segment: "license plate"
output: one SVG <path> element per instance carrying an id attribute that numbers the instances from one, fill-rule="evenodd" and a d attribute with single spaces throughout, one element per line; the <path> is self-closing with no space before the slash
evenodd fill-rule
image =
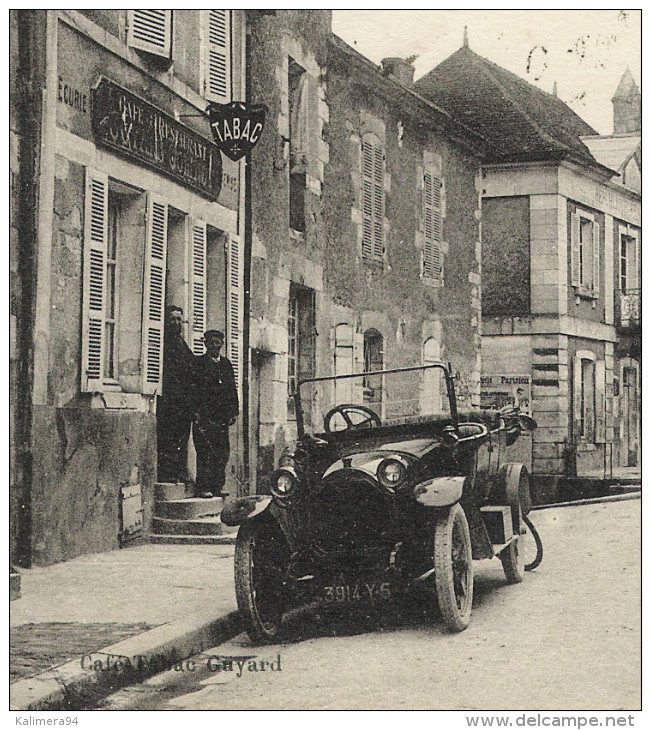
<path id="1" fill-rule="evenodd" d="M 353 584 L 341 584 L 323 587 L 323 601 L 326 603 L 352 603 L 360 601 L 377 600 L 389 600 L 391 596 L 390 582 L 375 583 L 360 582 Z"/>

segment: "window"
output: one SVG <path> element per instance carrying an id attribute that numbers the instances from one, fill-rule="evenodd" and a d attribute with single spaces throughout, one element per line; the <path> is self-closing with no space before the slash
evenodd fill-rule
<path id="1" fill-rule="evenodd" d="M 364 135 L 361 152 L 362 162 L 362 256 L 365 260 L 382 262 L 384 253 L 384 151 L 378 139 L 371 135 Z"/>
<path id="2" fill-rule="evenodd" d="M 443 400 L 441 395 L 442 375 L 442 370 L 438 368 L 431 368 L 422 371 L 421 396 L 421 413 L 430 415 L 433 414 L 441 414 L 443 407 Z M 425 341 L 423 348 L 423 365 L 429 365 L 440 362 L 440 342 L 432 336 Z"/>
<path id="3" fill-rule="evenodd" d="M 581 370 L 581 385 L 580 396 L 581 418 L 579 432 L 580 436 L 590 443 L 594 442 L 595 418 L 595 362 L 583 358 L 580 362 Z"/>
<path id="4" fill-rule="evenodd" d="M 307 163 L 308 137 L 307 88 L 307 76 L 304 69 L 292 59 L 288 58 L 288 95 L 289 117 L 289 203 L 290 228 L 300 233 L 305 233 L 305 198 Z"/>
<path id="5" fill-rule="evenodd" d="M 156 197 L 109 178 L 106 174 L 88 169 L 87 173 L 84 224 L 81 392 L 104 392 L 112 390 L 149 394 L 161 392 L 163 305 L 165 293 L 165 265 L 167 245 L 167 205 Z"/>
<path id="6" fill-rule="evenodd" d="M 203 10 L 206 41 L 204 45 L 205 49 L 204 68 L 204 95 L 207 100 L 219 103 L 229 103 L 232 99 L 231 76 L 231 10 L 226 10 Z"/>
<path id="7" fill-rule="evenodd" d="M 384 367 L 384 347 L 383 338 L 380 332 L 375 329 L 369 329 L 364 334 L 364 372 L 382 370 Z M 373 409 L 378 415 L 382 416 L 383 392 L 383 375 L 365 375 L 363 378 L 363 395 L 364 403 Z"/>
<path id="8" fill-rule="evenodd" d="M 431 172 L 425 172 L 423 186 L 423 203 L 424 237 L 422 272 L 424 278 L 436 283 L 442 283 L 442 255 L 441 250 L 442 228 L 441 203 L 441 192 L 442 182 L 439 176 Z"/>
<path id="9" fill-rule="evenodd" d="M 293 396 L 296 392 L 298 381 L 313 376 L 314 372 L 315 348 L 315 310 L 314 291 L 310 289 L 291 283 L 290 290 L 288 321 L 288 411 L 291 418 L 295 417 Z"/>
<path id="10" fill-rule="evenodd" d="M 623 294 L 639 291 L 637 236 L 628 234 L 628 229 L 620 227 L 620 289 Z"/>
<path id="11" fill-rule="evenodd" d="M 571 272 L 572 286 L 576 287 L 579 293 L 595 298 L 599 296 L 600 268 L 600 227 L 592 214 L 580 211 L 571 214 Z"/>
<path id="12" fill-rule="evenodd" d="M 134 48 L 165 59 L 171 59 L 172 23 L 172 10 L 148 10 L 128 10 L 128 45 Z"/>
<path id="13" fill-rule="evenodd" d="M 581 350 L 576 353 L 574 361 L 573 392 L 573 432 L 575 441 L 590 444 L 606 442 L 606 418 L 605 360 L 598 360 L 593 352 L 586 350 Z"/>
<path id="14" fill-rule="evenodd" d="M 119 281 L 118 256 L 119 223 L 120 213 L 117 198 L 109 193 L 108 212 L 108 234 L 107 241 L 106 274 L 105 337 L 104 379 L 115 379 L 117 375 L 116 348 L 116 324 L 118 308 L 117 298 L 118 294 L 117 285 Z"/>

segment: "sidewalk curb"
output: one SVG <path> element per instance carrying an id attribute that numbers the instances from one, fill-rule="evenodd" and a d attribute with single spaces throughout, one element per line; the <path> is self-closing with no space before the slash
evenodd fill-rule
<path id="1" fill-rule="evenodd" d="M 17 711 L 56 710 L 77 710 L 90 707 L 98 697 L 107 695 L 127 685 L 138 683 L 150 676 L 171 667 L 176 663 L 231 639 L 243 630 L 238 611 L 232 611 L 217 618 L 207 611 L 176 620 L 71 661 L 33 677 L 10 684 L 10 709 Z M 102 670 L 89 669 L 97 662 L 101 662 Z"/>
<path id="2" fill-rule="evenodd" d="M 532 506 L 531 510 L 538 510 L 561 507 L 579 506 L 593 504 L 641 499 L 641 490 L 618 495 L 610 495 L 602 497 L 587 498 L 583 499 L 546 504 L 536 505 Z"/>

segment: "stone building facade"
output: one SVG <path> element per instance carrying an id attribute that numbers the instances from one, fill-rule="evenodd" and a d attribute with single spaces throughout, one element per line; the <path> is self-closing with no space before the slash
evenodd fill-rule
<path id="1" fill-rule="evenodd" d="M 213 142 L 205 112 L 208 101 L 229 101 L 244 94 L 244 11 L 146 10 L 12 11 L 12 102 L 16 107 L 12 131 L 21 195 L 13 198 L 14 217 L 12 255 L 26 285 L 17 287 L 15 357 L 18 364 L 13 393 L 16 402 L 15 453 L 12 475 L 12 559 L 23 565 L 52 563 L 84 553 L 115 548 L 149 526 L 156 469 L 156 398 L 161 389 L 163 312 L 166 304 L 181 305 L 187 317 L 185 336 L 197 354 L 203 352 L 201 336 L 207 326 L 227 330 L 227 354 L 233 360 L 241 387 L 243 280 L 241 263 L 243 187 L 240 182 L 243 165 L 223 159 Z M 234 439 L 234 474 L 242 462 L 241 435 Z"/>
<path id="2" fill-rule="evenodd" d="M 258 491 L 265 491 L 264 477 L 276 464 L 283 448 L 293 442 L 297 430 L 292 395 L 300 378 L 420 364 L 438 358 L 451 362 L 458 374 L 461 408 L 479 404 L 480 326 L 481 187 L 479 173 L 481 139 L 412 91 L 413 68 L 400 59 L 386 59 L 380 69 L 330 33 L 330 11 L 276 11 L 276 15 L 259 18 L 250 25 L 251 97 L 269 105 L 266 132 L 251 160 L 252 218 L 250 337 L 251 477 Z M 386 394 L 379 382 L 362 397 L 380 413 L 386 415 Z M 320 405 L 311 415 L 315 429 L 321 429 Z M 424 383 L 413 381 L 411 395 L 418 394 Z M 343 394 L 320 393 L 321 401 Z"/>
<path id="3" fill-rule="evenodd" d="M 525 400 L 539 426 L 533 435 L 531 461 L 540 499 L 555 495 L 563 478 L 579 475 L 608 476 L 611 467 L 637 464 L 639 449 L 639 352 L 622 342 L 625 332 L 639 328 L 639 295 L 641 220 L 639 149 L 639 93 L 628 71 L 615 97 L 615 135 L 601 137 L 553 94 L 548 94 L 475 53 L 466 45 L 415 84 L 419 92 L 451 113 L 460 115 L 502 149 L 487 155 L 482 170 L 483 295 L 482 330 L 482 375 L 487 393 L 498 394 L 500 382 L 506 395 Z M 637 107 L 638 125 L 631 117 Z"/>

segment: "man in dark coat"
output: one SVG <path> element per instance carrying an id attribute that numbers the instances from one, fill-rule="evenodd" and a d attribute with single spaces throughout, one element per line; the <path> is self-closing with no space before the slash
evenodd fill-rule
<path id="1" fill-rule="evenodd" d="M 182 336 L 183 311 L 179 306 L 170 305 L 166 309 L 163 362 L 163 380 L 162 395 L 158 398 L 157 413 L 158 458 L 158 481 L 165 482 L 187 481 L 187 448 L 191 425 L 196 408 L 196 400 L 193 373 L 195 358 Z"/>
<path id="2" fill-rule="evenodd" d="M 224 496 L 225 470 L 230 454 L 229 437 L 229 426 L 234 424 L 239 413 L 239 404 L 233 368 L 231 362 L 219 354 L 224 341 L 224 334 L 217 330 L 209 330 L 204 333 L 204 340 L 207 352 L 196 360 L 195 379 L 198 397 L 197 404 L 196 425 L 194 429 L 194 441 L 197 454 L 197 471 L 196 484 L 199 495 L 203 497 Z"/>

